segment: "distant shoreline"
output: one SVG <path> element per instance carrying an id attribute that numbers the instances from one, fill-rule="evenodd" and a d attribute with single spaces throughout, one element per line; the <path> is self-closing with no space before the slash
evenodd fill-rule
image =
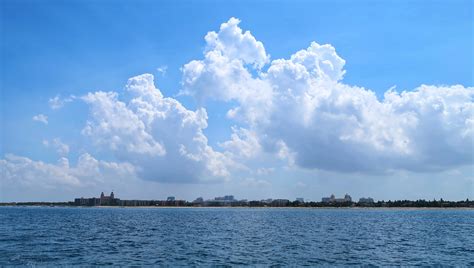
<path id="1" fill-rule="evenodd" d="M 261 206 L 261 207 L 232 206 L 67 206 L 55 205 L 51 206 L 47 205 L 0 205 L 0 207 L 7 207 L 12 208 L 16 207 L 45 208 L 78 208 L 95 209 L 99 208 L 114 209 L 128 209 L 132 208 L 145 209 L 308 209 L 306 210 L 317 209 L 326 210 L 330 209 L 339 210 L 343 209 L 366 210 L 434 210 L 474 210 L 474 207 L 270 207 L 272 206 L 265 207 Z"/>

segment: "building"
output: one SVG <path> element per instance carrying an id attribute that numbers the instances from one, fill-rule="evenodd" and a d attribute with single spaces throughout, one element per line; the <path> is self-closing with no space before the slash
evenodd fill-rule
<path id="1" fill-rule="evenodd" d="M 303 200 L 305 199 L 300 197 L 295 199 L 297 200 L 295 201 L 302 203 L 306 202 Z"/>
<path id="2" fill-rule="evenodd" d="M 100 198 L 100 205 L 103 206 L 111 206 L 118 205 L 118 203 L 119 199 L 116 199 L 113 192 L 111 192 L 110 196 L 105 196 L 103 192 L 102 191 Z"/>
<path id="3" fill-rule="evenodd" d="M 115 198 L 114 194 L 115 193 L 111 192 L 110 196 L 104 196 L 106 195 L 102 192 L 99 198 L 94 197 L 92 198 L 86 198 L 80 197 L 82 198 L 77 198 L 74 200 L 74 204 L 78 206 L 114 206 L 119 205 L 119 203 L 120 199 Z"/>
<path id="4" fill-rule="evenodd" d="M 322 200 L 323 203 L 348 203 L 352 202 L 352 199 L 350 195 L 349 194 L 345 194 L 344 198 L 336 198 L 334 194 L 333 194 L 329 197 L 323 197 Z"/>
<path id="5" fill-rule="evenodd" d="M 100 198 L 86 198 L 80 197 L 82 198 L 76 198 L 74 201 L 74 205 L 79 206 L 99 206 L 100 204 Z"/>
<path id="6" fill-rule="evenodd" d="M 368 198 L 361 197 L 363 198 L 360 198 L 358 203 L 361 204 L 367 205 L 369 204 L 373 204 L 374 202 L 373 198 L 367 197 Z"/>
<path id="7" fill-rule="evenodd" d="M 204 199 L 201 197 L 196 198 L 192 203 L 195 204 L 203 204 L 204 203 Z"/>
<path id="8" fill-rule="evenodd" d="M 323 197 L 322 200 L 323 203 L 330 203 L 335 202 L 335 195 L 333 194 L 329 197 Z"/>
<path id="9" fill-rule="evenodd" d="M 215 197 L 214 200 L 217 201 L 232 202 L 237 201 L 235 200 L 233 195 L 227 195 L 223 197 Z"/>
<path id="10" fill-rule="evenodd" d="M 285 207 L 289 205 L 290 201 L 287 199 L 276 199 L 272 201 L 271 204 L 272 207 Z"/>

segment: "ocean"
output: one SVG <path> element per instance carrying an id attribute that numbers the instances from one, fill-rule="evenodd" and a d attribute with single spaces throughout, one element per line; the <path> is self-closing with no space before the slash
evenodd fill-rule
<path id="1" fill-rule="evenodd" d="M 397 265 L 447 265 L 474 266 L 474 209 L 333 209 L 277 208 L 90 208 L 56 207 L 0 207 L 0 265 L 218 265 Z"/>

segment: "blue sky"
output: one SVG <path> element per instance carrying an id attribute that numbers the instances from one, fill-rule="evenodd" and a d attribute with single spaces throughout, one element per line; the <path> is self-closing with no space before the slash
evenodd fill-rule
<path id="1" fill-rule="evenodd" d="M 54 164 L 59 157 L 50 144 L 57 138 L 69 147 L 67 158 L 71 165 L 75 165 L 80 155 L 86 152 L 103 161 L 134 162 L 119 152 L 103 149 L 80 133 L 90 116 L 87 103 L 73 100 L 58 111 L 50 109 L 49 100 L 54 97 L 83 96 L 89 92 L 104 91 L 118 92 L 120 98 L 129 78 L 145 73 L 153 74 L 156 87 L 167 97 L 172 97 L 194 112 L 199 106 L 195 97 L 201 94 L 200 88 L 190 88 L 191 94 L 179 94 L 183 87 L 183 66 L 194 60 L 201 60 L 208 45 L 203 37 L 210 31 L 219 31 L 219 26 L 234 17 L 241 21 L 238 26 L 263 44 L 270 61 L 289 57 L 297 51 L 308 48 L 312 42 L 331 45 L 345 62 L 342 83 L 372 90 L 381 102 L 385 92 L 396 85 L 396 91 L 412 91 L 423 84 L 439 87 L 461 85 L 468 91 L 467 106 L 472 105 L 473 65 L 473 10 L 471 1 L 358 1 L 264 1 L 257 3 L 248 1 L 87 1 L 6 1 L 1 2 L 1 128 L 0 155 L 11 154 Z M 335 156 L 336 168 L 329 169 L 327 165 L 296 159 L 295 167 L 261 178 L 238 171 L 229 171 L 231 175 L 224 183 L 202 183 L 195 181 L 185 184 L 154 182 L 153 187 L 162 189 L 164 196 L 168 190 L 189 199 L 195 196 L 231 193 L 247 198 L 263 198 L 273 194 L 294 199 L 300 190 L 289 185 L 305 185 L 319 190 L 300 192 L 308 198 L 317 199 L 324 193 L 352 192 L 364 196 L 363 185 L 370 185 L 374 179 L 386 187 L 367 193 L 379 198 L 385 197 L 380 191 L 395 189 L 386 195 L 392 198 L 474 197 L 472 171 L 472 132 L 468 132 L 468 139 L 455 144 L 471 149 L 471 153 L 453 154 L 450 162 L 426 158 L 430 171 L 414 172 L 403 163 L 401 168 L 390 166 L 383 171 L 369 172 L 356 168 L 348 174 Z M 229 109 L 244 104 L 239 98 L 215 99 L 211 96 L 203 105 L 208 114 L 207 125 L 202 131 L 215 151 L 226 152 L 219 145 L 229 140 L 234 125 L 257 133 L 260 144 L 274 126 L 262 130 L 246 121 L 232 120 L 226 115 Z M 407 193 L 397 172 L 408 172 L 406 176 L 422 193 Z M 262 166 L 279 170 L 283 165 L 272 158 L 270 150 L 265 149 Z M 66 198 L 77 192 L 87 195 L 88 187 L 64 189 L 56 185 Z M 47 126 L 31 119 L 40 113 L 49 117 Z M 258 185 L 258 180 L 263 185 L 271 185 L 271 190 L 257 189 L 251 190 L 247 184 Z M 139 188 L 125 195 L 152 196 Z M 315 142 L 313 150 L 334 150 Z M 31 186 L 14 186 L 15 190 L 28 192 Z M 284 137 L 275 135 L 289 144 L 298 137 Z M 202 188 L 201 193 L 191 193 L 192 184 Z M 447 174 L 459 174 L 449 181 L 441 181 Z M 304 155 L 295 144 L 291 149 L 299 156 Z M 453 149 L 451 142 L 436 153 Z M 12 191 L 2 199 L 13 199 L 16 194 Z M 268 61 L 261 71 L 266 72 L 272 63 Z M 31 198 L 46 198 L 48 191 Z M 470 119 L 468 118 L 453 114 L 454 119 Z M 440 135 L 439 139 L 452 140 L 449 136 Z M 432 130 L 438 127 L 434 123 L 427 123 Z M 101 187 L 115 187 L 113 181 Z M 98 184 L 89 189 L 93 191 L 99 188 Z M 445 184 L 453 185 L 444 192 Z M 462 192 L 456 188 L 467 185 Z M 12 182 L 4 180 L 3 187 Z M 258 70 L 250 70 L 257 77 Z M 165 66 L 166 72 L 157 71 Z M 305 137 L 313 137 L 310 131 Z"/>

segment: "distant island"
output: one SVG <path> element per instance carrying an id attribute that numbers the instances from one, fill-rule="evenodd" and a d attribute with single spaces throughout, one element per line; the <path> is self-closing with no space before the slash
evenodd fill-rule
<path id="1" fill-rule="evenodd" d="M 395 208 L 474 208 L 474 201 L 467 199 L 463 201 L 447 201 L 442 199 L 438 200 L 423 200 L 425 199 L 414 200 L 374 201 L 371 197 L 364 198 L 360 198 L 358 202 L 354 202 L 350 195 L 346 194 L 343 198 L 336 198 L 333 194 L 329 197 L 323 197 L 320 203 L 313 201 L 305 202 L 303 198 L 298 198 L 293 201 L 286 199 L 281 199 L 249 200 L 243 199 L 241 200 L 235 199 L 233 195 L 228 195 L 208 200 L 199 197 L 193 201 L 179 200 L 172 196 L 169 197 L 165 200 L 123 200 L 116 198 L 113 192 L 107 197 L 102 191 L 100 197 L 84 198 L 77 198 L 73 201 L 65 202 L 8 202 L 0 203 L 0 206 L 56 206 L 79 207 L 98 207 L 102 206 L 125 207 L 309 207 L 356 207 Z"/>

